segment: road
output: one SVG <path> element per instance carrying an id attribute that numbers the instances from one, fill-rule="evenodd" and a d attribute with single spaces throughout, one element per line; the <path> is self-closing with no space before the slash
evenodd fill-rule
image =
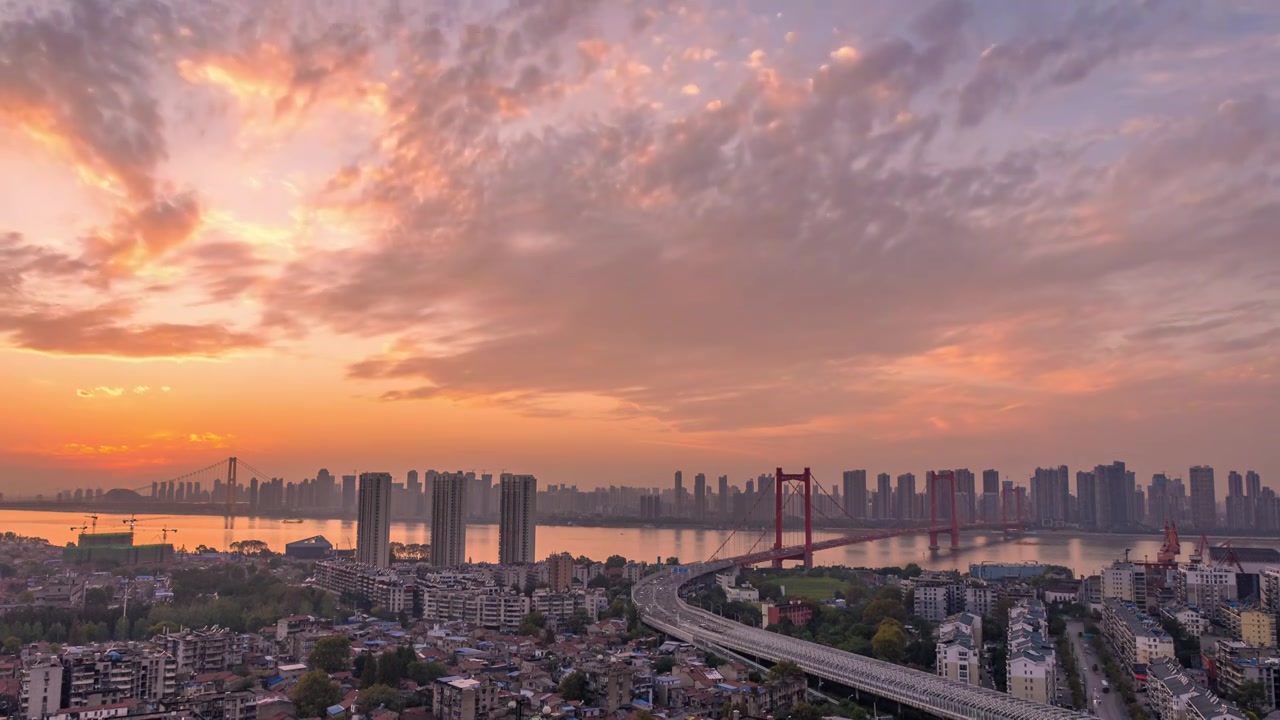
<path id="1" fill-rule="evenodd" d="M 643 622 L 661 631 L 705 648 L 722 648 L 772 661 L 793 660 L 810 676 L 840 683 L 940 718 L 960 720 L 1076 720 L 1086 716 L 1066 709 L 1030 702 L 980 687 L 946 680 L 936 675 L 743 625 L 685 604 L 678 596 L 680 586 L 699 576 L 733 567 L 732 560 L 683 566 L 678 574 L 668 569 L 646 577 L 632 587 L 632 599 L 641 609 Z"/>
<path id="2" fill-rule="evenodd" d="M 1109 693 L 1101 693 L 1102 682 L 1105 678 L 1105 672 L 1098 660 L 1097 654 L 1093 652 L 1088 639 L 1081 637 L 1083 630 L 1083 623 L 1079 620 L 1070 620 L 1067 624 L 1067 632 L 1077 661 L 1077 665 L 1081 670 L 1081 677 L 1090 708 L 1093 713 L 1104 720 L 1127 720 L 1128 715 L 1119 694 L 1113 690 Z M 1094 664 L 1099 664 L 1098 672 L 1093 671 Z"/>

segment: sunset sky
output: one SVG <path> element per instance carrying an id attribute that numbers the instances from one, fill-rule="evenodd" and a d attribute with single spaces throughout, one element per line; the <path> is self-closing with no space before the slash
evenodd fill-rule
<path id="1" fill-rule="evenodd" d="M 1153 471 L 1185 477 L 1190 464 L 1214 464 L 1222 494 L 1228 469 L 1256 469 L 1272 487 L 1280 477 L 1280 3 L 1256 2 L 621 2 L 164 2 L 31 0 L 0 9 L 0 492 L 23 494 L 87 485 L 143 485 L 236 454 L 264 471 L 298 481 L 318 470 L 504 469 L 536 473 L 543 484 L 668 484 L 675 468 L 742 479 L 773 468 L 811 466 L 829 487 L 844 467 L 896 473 L 948 467 L 995 468 L 1021 482 L 1036 465 L 1128 462 L 1144 486 Z"/>

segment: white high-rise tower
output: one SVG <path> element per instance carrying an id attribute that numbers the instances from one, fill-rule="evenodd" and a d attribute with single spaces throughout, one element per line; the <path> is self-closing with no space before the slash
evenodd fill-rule
<path id="1" fill-rule="evenodd" d="M 466 494 L 467 478 L 464 473 L 443 473 L 433 483 L 433 494 L 431 544 L 432 564 L 439 567 L 455 567 L 465 563 L 466 513 Z"/>
<path id="2" fill-rule="evenodd" d="M 505 473 L 500 476 L 500 534 L 499 563 L 504 564 L 519 564 L 535 562 L 536 505 L 537 480 L 534 476 Z"/>
<path id="3" fill-rule="evenodd" d="M 390 522 L 390 506 L 393 482 L 390 474 L 383 472 L 361 473 L 359 478 L 358 497 L 358 517 L 356 558 L 358 562 L 378 567 L 389 567 L 391 563 L 389 534 Z"/>

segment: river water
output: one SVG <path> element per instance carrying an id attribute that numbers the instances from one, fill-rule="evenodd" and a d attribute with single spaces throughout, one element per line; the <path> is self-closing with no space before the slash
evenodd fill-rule
<path id="1" fill-rule="evenodd" d="M 1093 574 L 1129 549 L 1131 559 L 1154 559 L 1161 542 L 1160 535 L 1117 535 L 1049 533 L 1027 535 L 1020 539 L 1004 540 L 999 534 L 962 534 L 959 551 L 942 550 L 936 555 L 929 553 L 927 536 L 909 536 L 847 546 L 815 554 L 816 564 L 859 566 L 901 566 L 912 562 L 934 569 L 968 568 L 969 563 L 1034 561 L 1071 567 L 1077 574 Z M 537 557 L 564 551 L 601 560 L 612 554 L 649 562 L 674 555 L 684 561 L 705 560 L 720 549 L 730 532 L 722 530 L 564 526 L 538 526 L 536 539 Z M 254 539 L 266 542 L 274 551 L 282 552 L 286 543 L 321 534 L 339 548 L 354 547 L 355 521 L 307 519 L 289 524 L 277 519 L 238 517 L 233 528 L 224 528 L 224 518 L 216 516 L 168 516 L 138 515 L 135 532 L 137 544 L 160 542 L 162 527 L 178 529 L 167 538 L 178 548 L 195 549 L 199 544 L 223 550 L 236 540 Z M 0 530 L 48 539 L 56 545 L 74 541 L 86 519 L 82 513 L 0 510 Z M 467 529 L 467 557 L 476 562 L 496 562 L 498 553 L 498 526 L 491 524 L 472 524 Z M 391 540 L 408 543 L 430 543 L 430 528 L 423 523 L 396 522 L 391 527 Z M 734 555 L 771 546 L 771 539 L 761 539 L 755 530 L 749 539 L 744 533 L 731 538 L 719 555 Z M 99 532 L 124 530 L 128 515 L 100 514 L 96 525 Z M 1236 539 L 1234 546 L 1280 547 L 1277 539 Z M 814 541 L 840 536 L 837 532 L 814 531 Z M 1184 557 L 1191 548 L 1192 538 L 1183 540 Z M 794 533 L 787 533 L 786 544 L 799 543 Z"/>

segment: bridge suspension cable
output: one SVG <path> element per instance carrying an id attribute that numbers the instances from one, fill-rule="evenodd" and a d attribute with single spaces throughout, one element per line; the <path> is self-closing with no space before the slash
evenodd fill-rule
<path id="1" fill-rule="evenodd" d="M 747 511 L 743 517 L 739 518 L 738 524 L 722 542 L 707 560 L 709 562 L 717 557 L 751 518 L 755 517 L 757 508 L 760 504 L 761 500 L 766 497 L 766 493 L 762 491 L 757 491 L 755 501 Z M 749 554 L 754 550 L 755 544 L 752 548 L 745 554 Z M 767 530 L 762 530 L 761 537 L 763 537 Z M 756 540 L 758 545 L 759 539 Z"/>

